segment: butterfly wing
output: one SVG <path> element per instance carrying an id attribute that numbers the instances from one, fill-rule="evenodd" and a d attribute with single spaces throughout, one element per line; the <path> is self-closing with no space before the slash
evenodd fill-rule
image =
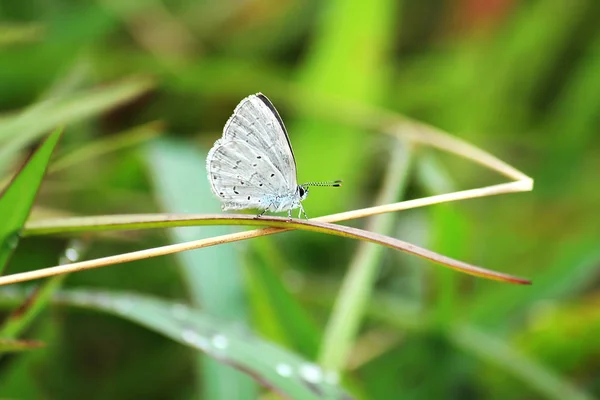
<path id="1" fill-rule="evenodd" d="M 283 194 L 281 190 L 286 184 L 285 179 L 280 170 L 275 167 L 269 158 L 263 155 L 263 149 L 258 149 L 243 140 L 229 140 L 219 139 L 207 155 L 207 171 L 212 191 L 222 201 L 222 210 L 231 210 L 252 208 L 263 209 L 276 205 L 276 196 Z"/>
<path id="2" fill-rule="evenodd" d="M 277 169 L 283 178 L 283 188 L 287 194 L 295 192 L 297 184 L 295 159 L 286 129 L 276 109 L 266 96 L 260 93 L 246 97 L 240 102 L 225 126 L 222 141 L 237 140 L 244 141 L 255 150 L 257 156 L 268 159 L 273 166 Z"/>

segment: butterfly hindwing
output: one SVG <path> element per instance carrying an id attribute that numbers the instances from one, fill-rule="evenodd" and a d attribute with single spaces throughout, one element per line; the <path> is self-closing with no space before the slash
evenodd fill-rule
<path id="1" fill-rule="evenodd" d="M 275 197 L 285 193 L 280 190 L 286 185 L 283 175 L 272 163 L 269 158 L 262 155 L 262 151 L 241 140 L 221 140 L 217 141 L 209 153 L 207 159 L 207 172 L 213 193 L 222 200 L 224 210 L 231 209 L 242 209 L 251 208 L 264 209 L 268 208 Z"/>

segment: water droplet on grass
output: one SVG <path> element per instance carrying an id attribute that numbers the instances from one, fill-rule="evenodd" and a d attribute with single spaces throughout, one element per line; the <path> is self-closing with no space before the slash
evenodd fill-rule
<path id="1" fill-rule="evenodd" d="M 289 377 L 292 375 L 293 371 L 292 367 L 289 364 L 281 363 L 276 365 L 276 372 L 280 375 L 284 377 Z"/>
<path id="2" fill-rule="evenodd" d="M 222 350 L 226 349 L 227 348 L 229 344 L 229 340 L 224 335 L 218 334 L 213 336 L 211 341 L 213 346 L 217 349 Z"/>
<path id="3" fill-rule="evenodd" d="M 311 383 L 320 383 L 323 378 L 323 371 L 317 365 L 308 363 L 303 363 L 300 367 L 299 373 L 303 379 Z"/>
<path id="4" fill-rule="evenodd" d="M 181 334 L 183 341 L 191 345 L 204 351 L 208 351 L 207 350 L 209 346 L 207 340 L 203 337 L 198 334 L 195 330 L 191 329 L 184 329 Z"/>

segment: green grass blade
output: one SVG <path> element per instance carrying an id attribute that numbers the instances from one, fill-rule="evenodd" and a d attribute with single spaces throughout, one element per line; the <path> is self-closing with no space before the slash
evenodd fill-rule
<path id="1" fill-rule="evenodd" d="M 43 26 L 38 23 L 32 23 L 10 24 L 2 23 L 0 26 L 0 48 L 21 44 L 33 42 L 39 40 L 43 37 Z"/>
<path id="2" fill-rule="evenodd" d="M 255 241 L 257 255 L 249 264 L 247 279 L 255 310 L 255 317 L 263 330 L 272 333 L 273 337 L 287 344 L 294 350 L 311 359 L 316 357 L 321 335 L 317 325 L 304 308 L 297 298 L 293 295 L 285 284 L 281 271 L 286 263 L 276 245 L 266 239 Z"/>
<path id="3" fill-rule="evenodd" d="M 343 370 L 349 353 L 354 343 L 379 270 L 383 247 L 365 242 L 361 242 L 352 261 L 337 298 L 325 332 L 319 357 L 320 364 L 328 370 L 337 371 Z M 382 204 L 395 202 L 401 196 L 407 183 L 412 147 L 406 144 L 395 143 L 396 148 L 391 152 L 387 175 L 377 203 Z M 395 219 L 393 214 L 375 216 L 370 220 L 368 230 L 376 232 L 386 232 L 392 229 Z"/>
<path id="4" fill-rule="evenodd" d="M 119 133 L 111 136 L 94 141 L 57 158 L 57 159 L 50 168 L 51 173 L 59 172 L 90 160 L 97 159 L 114 152 L 130 147 L 134 147 L 142 143 L 150 140 L 158 136 L 163 128 L 161 122 L 150 122 Z"/>
<path id="5" fill-rule="evenodd" d="M 2 146 L 0 150 L 0 170 L 6 166 L 6 162 L 15 153 L 47 131 L 58 125 L 75 122 L 103 112 L 109 109 L 132 99 L 149 90 L 152 85 L 151 81 L 144 79 L 131 79 L 120 83 L 111 85 L 98 89 L 49 100 L 36 104 L 17 115 L 0 120 L 0 142 Z"/>
<path id="6" fill-rule="evenodd" d="M 318 22 L 318 29 L 308 47 L 310 50 L 300 71 L 300 86 L 310 93 L 330 95 L 340 99 L 361 101 L 365 104 L 377 104 L 382 100 L 388 75 L 384 73 L 388 52 L 397 29 L 398 2 L 391 0 L 376 0 L 365 2 L 361 0 L 336 0 L 327 2 Z M 347 182 L 355 182 L 359 180 L 369 153 L 365 152 L 363 130 L 355 127 L 306 116 L 290 126 L 290 133 L 298 162 L 300 181 L 343 179 Z M 312 212 L 319 214 L 343 208 L 342 204 L 358 196 L 359 188 L 355 185 L 345 185 L 343 195 L 332 194 L 328 200 L 311 206 Z"/>
<path id="7" fill-rule="evenodd" d="M 532 306 L 539 301 L 565 299 L 587 288 L 597 274 L 600 257 L 597 236 L 591 235 L 582 235 L 577 238 L 552 249 L 555 255 L 555 261 L 536 277 L 535 282 L 528 290 L 520 291 L 505 287 L 501 290 L 492 289 L 484 290 L 472 301 L 468 312 L 472 321 L 476 321 L 487 326 L 501 326 L 505 324 L 506 319 L 512 316 L 522 316 Z"/>
<path id="8" fill-rule="evenodd" d="M 15 309 L 6 319 L 0 330 L 0 337 L 5 338 L 17 338 L 24 330 L 28 328 L 41 311 L 45 309 L 54 293 L 61 287 L 67 275 L 54 276 L 45 281 L 28 294 L 26 300 Z M 77 239 L 72 239 L 61 258 L 61 264 L 63 264 L 77 261 L 86 247 L 86 243 Z"/>
<path id="9" fill-rule="evenodd" d="M 468 226 L 458 204 L 448 203 L 450 204 L 441 204 L 429 210 L 432 222 L 431 227 L 432 244 L 440 253 L 451 255 L 458 258 L 466 256 L 468 245 Z M 447 271 L 438 269 L 434 272 L 435 286 L 435 311 L 438 324 L 443 325 L 450 323 L 455 318 L 458 311 L 457 305 L 458 293 L 458 276 Z M 449 193 L 459 190 L 444 167 L 431 151 L 423 156 L 418 163 L 418 172 L 420 184 L 427 195 L 435 195 L 443 193 Z"/>
<path id="10" fill-rule="evenodd" d="M 156 298 L 129 293 L 109 292 L 85 290 L 72 290 L 62 292 L 55 298 L 58 302 L 72 306 L 95 310 L 115 315 L 138 324 L 178 342 L 201 351 L 220 363 L 230 365 L 242 371 L 273 390 L 291 399 L 340 399 L 349 397 L 337 385 L 335 377 L 324 373 L 320 368 L 296 355 L 258 338 L 238 324 L 226 322 L 183 304 L 170 302 Z"/>
<path id="11" fill-rule="evenodd" d="M 242 267 L 241 252 L 232 244 L 228 244 L 189 252 L 180 252 L 176 254 L 185 283 L 194 304 L 201 307 L 207 312 L 225 320 L 248 321 L 245 290 L 242 277 Z M 205 152 L 200 152 L 186 143 L 167 139 L 150 142 L 146 153 L 157 196 L 165 209 L 170 212 L 218 212 L 220 203 L 211 193 L 205 170 Z M 220 364 L 209 358 L 202 357 L 202 366 L 203 398 L 223 398 L 252 399 L 256 397 L 254 385 L 247 377 L 225 365 Z M 231 227 L 197 227 L 176 228 L 169 230 L 172 242 L 178 243 L 232 232 Z"/>
<path id="12" fill-rule="evenodd" d="M 53 152 L 62 134 L 62 129 L 59 128 L 52 133 L 38 148 L 0 196 L 0 214 L 2 218 L 2 224 L 0 224 L 0 275 L 4 270 L 8 260 L 18 242 L 20 232 L 27 219 Z"/>
<path id="13" fill-rule="evenodd" d="M 92 268 L 184 251 L 224 244 L 228 242 L 246 240 L 254 237 L 270 235 L 293 229 L 298 229 L 366 241 L 406 252 L 470 275 L 517 284 L 532 284 L 529 280 L 489 270 L 447 257 L 403 241 L 385 235 L 337 224 L 321 222 L 317 219 L 311 220 L 290 219 L 282 217 L 264 216 L 259 219 L 252 215 L 232 214 L 196 215 L 192 214 L 174 215 L 167 214 L 147 215 L 123 215 L 56 219 L 29 224 L 27 234 L 42 234 L 113 230 L 124 230 L 201 225 L 239 225 L 260 226 L 269 225 L 270 228 L 224 235 L 185 243 L 157 248 L 73 264 L 64 269 L 77 270 Z M 22 273 L 0 278 L 0 285 L 48 276 L 61 267 L 53 267 L 42 270 Z"/>
<path id="14" fill-rule="evenodd" d="M 504 370 L 530 386 L 547 399 L 560 400 L 593 400 L 592 396 L 579 389 L 549 369 L 521 353 L 512 346 L 497 339 L 474 327 L 465 325 L 459 325 L 450 332 L 450 339 L 460 348 L 480 358 L 500 367 Z"/>

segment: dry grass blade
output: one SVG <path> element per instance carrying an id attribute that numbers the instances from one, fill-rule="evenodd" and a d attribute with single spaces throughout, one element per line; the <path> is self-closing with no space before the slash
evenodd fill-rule
<path id="1" fill-rule="evenodd" d="M 250 239 L 254 237 L 267 235 L 293 229 L 297 229 L 329 234 L 367 241 L 410 253 L 468 274 L 506 282 L 522 284 L 530 284 L 528 280 L 492 271 L 450 258 L 397 239 L 355 228 L 322 222 L 317 219 L 313 220 L 288 219 L 281 217 L 262 217 L 257 220 L 254 216 L 242 215 L 206 215 L 193 219 L 182 217 L 187 221 L 197 223 L 201 221 L 206 224 L 253 225 L 270 225 L 270 228 L 225 235 L 173 245 L 166 246 L 86 261 L 0 277 L 0 285 L 10 284 L 40 278 L 110 265 L 170 254 L 177 252 L 201 248 L 234 241 Z M 171 216 L 157 215 L 156 218 L 135 224 L 135 229 L 144 226 L 149 227 L 159 227 L 158 221 L 162 216 L 163 224 L 177 222 L 179 227 L 182 219 Z M 103 225 L 104 229 L 134 229 L 132 224 L 127 225 L 116 223 Z M 95 226 L 97 229 L 99 220 L 97 217 Z"/>
<path id="2" fill-rule="evenodd" d="M 529 284 L 527 280 L 491 271 L 452 259 L 402 241 L 362 230 L 330 224 L 336 222 L 452 201 L 514 192 L 529 191 L 533 189 L 533 179 L 488 153 L 468 143 L 427 125 L 388 112 L 360 107 L 351 113 L 359 125 L 369 126 L 395 137 L 417 144 L 424 144 L 455 154 L 496 171 L 514 180 L 512 182 L 367 208 L 325 216 L 307 221 L 282 219 L 275 217 L 267 217 L 256 220 L 251 217 L 238 215 L 198 216 L 176 216 L 170 215 L 148 216 L 136 216 L 134 221 L 131 216 L 115 216 L 72 219 L 67 224 L 54 221 L 46 221 L 27 224 L 24 235 L 81 231 L 85 224 L 89 230 L 118 229 L 135 229 L 168 226 L 178 226 L 193 225 L 198 223 L 213 224 L 272 225 L 268 228 L 231 234 L 195 241 L 109 257 L 2 277 L 0 279 L 0 285 L 13 283 L 75 271 L 131 261 L 246 239 L 278 233 L 288 230 L 297 229 L 322 232 L 369 241 L 411 253 L 469 274 L 512 283 Z"/>

